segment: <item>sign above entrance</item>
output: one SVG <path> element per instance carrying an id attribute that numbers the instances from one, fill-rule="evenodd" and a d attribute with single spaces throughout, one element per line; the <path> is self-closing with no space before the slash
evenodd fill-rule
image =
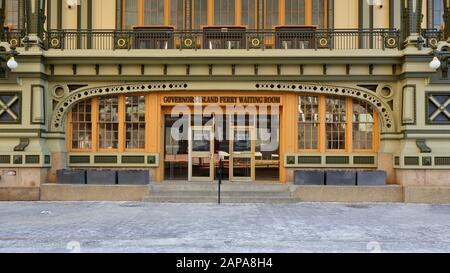
<path id="1" fill-rule="evenodd" d="M 162 103 L 167 105 L 184 104 L 231 104 L 235 105 L 244 104 L 246 105 L 251 104 L 281 104 L 281 96 L 164 96 Z"/>

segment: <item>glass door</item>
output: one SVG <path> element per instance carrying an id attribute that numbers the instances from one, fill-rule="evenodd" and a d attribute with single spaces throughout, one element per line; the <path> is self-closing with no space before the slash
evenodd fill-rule
<path id="1" fill-rule="evenodd" d="M 230 155 L 230 180 L 238 182 L 254 181 L 255 177 L 255 140 L 254 136 L 255 132 L 255 128 L 252 126 L 231 126 L 230 129 L 231 130 L 230 147 L 231 154 Z"/>
<path id="2" fill-rule="evenodd" d="M 212 182 L 214 177 L 214 164 L 213 160 L 214 146 L 214 133 L 213 126 L 191 126 L 189 130 L 189 166 L 188 171 L 189 177 L 189 181 L 208 182 Z"/>

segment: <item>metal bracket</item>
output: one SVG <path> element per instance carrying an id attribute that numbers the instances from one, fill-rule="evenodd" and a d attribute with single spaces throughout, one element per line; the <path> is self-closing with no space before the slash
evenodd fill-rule
<path id="1" fill-rule="evenodd" d="M 426 145 L 426 140 L 424 139 L 417 139 L 416 141 L 416 145 L 420 150 L 421 153 L 431 153 L 432 151 L 432 149 Z"/>
<path id="2" fill-rule="evenodd" d="M 14 151 L 25 151 L 25 149 L 29 144 L 30 141 L 29 138 L 20 138 L 20 142 L 19 145 L 18 145 L 14 147 Z"/>

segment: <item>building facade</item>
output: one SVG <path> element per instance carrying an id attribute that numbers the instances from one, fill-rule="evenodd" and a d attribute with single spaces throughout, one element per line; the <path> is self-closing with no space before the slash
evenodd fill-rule
<path id="1" fill-rule="evenodd" d="M 364 170 L 385 170 L 389 184 L 431 186 L 450 185 L 450 83 L 447 64 L 449 11 L 446 0 L 371 1 L 367 0 L 109 0 L 2 0 L 0 10 L 2 62 L 0 84 L 0 187 L 37 188 L 44 183 L 55 183 L 57 169 L 130 169 L 149 170 L 151 181 L 215 181 L 222 157 L 224 179 L 231 181 L 265 181 L 292 182 L 295 170 L 313 169 Z M 14 57 L 19 67 L 10 70 L 8 59 Z M 430 61 L 436 56 L 439 61 L 437 69 L 430 68 Z"/>

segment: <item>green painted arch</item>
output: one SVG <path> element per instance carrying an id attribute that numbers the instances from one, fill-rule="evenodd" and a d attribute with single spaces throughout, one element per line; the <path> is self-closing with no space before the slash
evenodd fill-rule
<path id="1" fill-rule="evenodd" d="M 381 133 L 391 132 L 395 132 L 395 124 L 392 110 L 388 104 L 380 98 L 372 91 L 360 88 L 347 87 L 317 84 L 313 83 L 275 82 L 253 82 L 244 88 L 240 88 L 240 90 L 255 91 L 285 92 L 334 95 L 353 97 L 370 103 L 379 114 L 381 125 Z M 126 84 L 96 87 L 90 87 L 82 88 L 71 93 L 61 100 L 57 105 L 52 115 L 51 122 L 51 131 L 58 132 L 62 132 L 65 127 L 65 121 L 67 114 L 76 103 L 83 100 L 94 97 L 121 94 L 143 93 L 152 92 L 188 91 L 205 91 L 186 82 L 151 82 L 153 83 L 130 84 Z"/>

